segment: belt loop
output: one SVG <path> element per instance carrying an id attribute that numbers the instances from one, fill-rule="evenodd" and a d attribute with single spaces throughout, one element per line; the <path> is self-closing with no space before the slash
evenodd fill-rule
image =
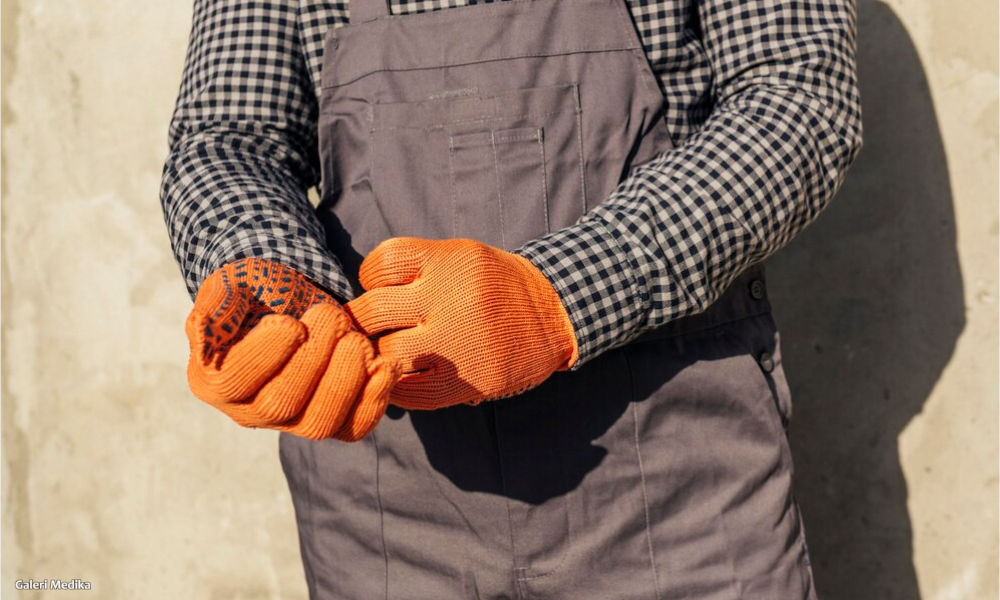
<path id="1" fill-rule="evenodd" d="M 353 24 L 372 20 L 390 15 L 389 4 L 389 0 L 349 0 L 349 22 Z"/>

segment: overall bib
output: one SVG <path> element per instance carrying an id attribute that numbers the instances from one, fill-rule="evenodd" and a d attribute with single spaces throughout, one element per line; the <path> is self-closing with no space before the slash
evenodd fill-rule
<path id="1" fill-rule="evenodd" d="M 760 266 L 743 274 L 707 312 L 670 323 L 515 398 L 426 412 L 391 407 L 372 435 L 357 443 L 313 442 L 282 433 L 281 459 L 292 493 L 311 598 L 490 599 L 508 598 L 762 600 L 815 598 L 801 522 L 791 491 L 792 465 L 785 430 L 791 405 Z M 385 0 L 350 0 L 351 24 L 326 34 L 318 131 L 323 185 L 318 213 L 331 246 L 355 284 L 362 257 L 388 237 L 472 238 L 506 250 L 571 224 L 611 192 L 631 168 L 672 147 L 657 83 L 624 0 L 514 0 L 391 17 Z"/>

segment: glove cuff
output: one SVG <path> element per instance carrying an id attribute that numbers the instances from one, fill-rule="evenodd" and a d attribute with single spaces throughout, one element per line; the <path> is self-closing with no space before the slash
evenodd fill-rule
<path id="1" fill-rule="evenodd" d="M 553 324 L 552 330 L 557 347 L 565 357 L 565 361 L 555 370 L 562 371 L 572 369 L 579 357 L 579 350 L 575 331 L 569 315 L 556 289 L 543 272 L 525 257 L 515 254 L 510 254 L 520 264 L 526 275 L 531 297 L 537 311 Z"/>

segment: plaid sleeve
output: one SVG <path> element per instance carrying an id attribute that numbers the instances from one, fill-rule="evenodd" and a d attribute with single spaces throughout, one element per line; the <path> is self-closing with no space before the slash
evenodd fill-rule
<path id="1" fill-rule="evenodd" d="M 712 70 L 713 109 L 703 124 L 678 147 L 634 168 L 605 202 L 583 216 L 576 224 L 525 244 L 517 250 L 542 270 L 559 293 L 575 327 L 580 353 L 575 369 L 597 355 L 659 325 L 706 309 L 743 270 L 781 248 L 827 206 L 860 148 L 862 127 L 855 66 L 856 12 L 853 0 L 747 1 L 709 0 L 698 3 L 700 38 Z"/>
<path id="2" fill-rule="evenodd" d="M 323 231 L 306 191 L 319 180 L 316 141 L 317 99 L 301 46 L 297 7 L 292 0 L 195 0 L 192 26 L 182 80 L 169 131 L 169 153 L 162 173 L 161 202 L 173 250 L 193 298 L 202 280 L 223 264 L 245 257 L 267 258 L 293 268 L 342 299 L 351 298 L 351 290 L 338 261 L 326 247 Z"/>

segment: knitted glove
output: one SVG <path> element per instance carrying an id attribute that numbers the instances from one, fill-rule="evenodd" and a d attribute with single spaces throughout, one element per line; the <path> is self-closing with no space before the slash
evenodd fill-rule
<path id="1" fill-rule="evenodd" d="M 249 258 L 225 265 L 210 275 L 201 285 L 185 326 L 191 349 L 187 373 L 189 385 L 194 395 L 225 413 L 242 426 L 277 429 L 311 439 L 334 438 L 349 441 L 361 439 L 376 426 L 386 408 L 389 391 L 400 375 L 398 363 L 377 357 L 369 340 L 353 328 L 349 317 L 333 298 L 292 269 L 268 260 Z"/>
<path id="2" fill-rule="evenodd" d="M 370 336 L 383 334 L 375 340 L 379 354 L 399 360 L 404 375 L 391 392 L 390 402 L 409 409 L 434 409 L 461 403 L 473 404 L 517 394 L 539 385 L 555 371 L 571 367 L 578 357 L 574 331 L 560 297 L 545 276 L 527 259 L 472 240 L 458 239 L 436 241 L 411 238 L 392 238 L 377 246 L 361 264 L 360 281 L 367 292 L 345 306 L 363 332 Z"/>

